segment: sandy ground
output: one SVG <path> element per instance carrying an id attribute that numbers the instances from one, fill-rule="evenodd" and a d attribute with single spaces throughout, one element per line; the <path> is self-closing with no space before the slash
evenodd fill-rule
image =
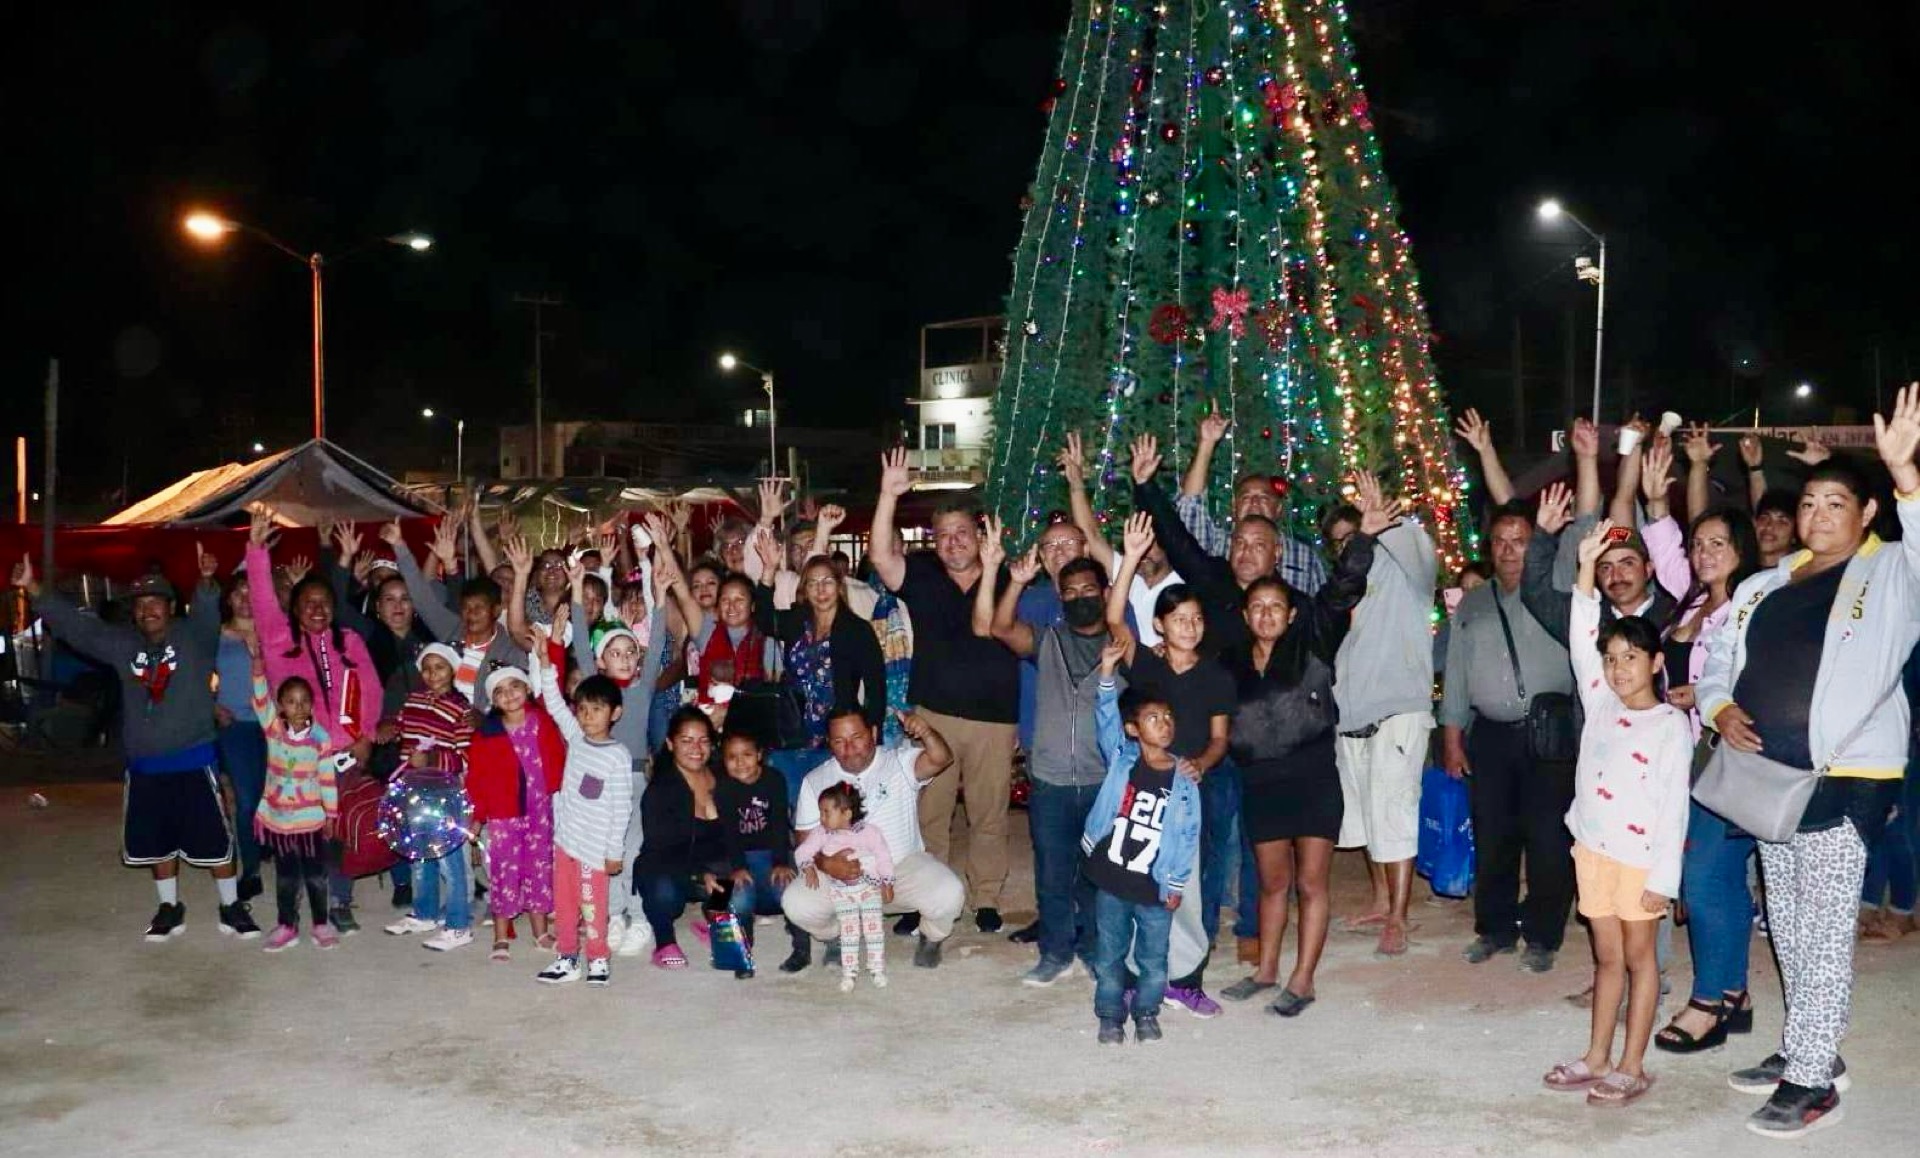
<path id="1" fill-rule="evenodd" d="M 910 941 L 892 939 L 893 987 L 841 996 L 825 970 L 743 981 L 701 968 L 674 975 L 622 958 L 608 991 L 537 986 L 538 955 L 519 942 L 511 965 L 490 964 L 480 946 L 443 956 L 376 931 L 389 909 L 372 881 L 361 884 L 363 919 L 377 926 L 327 955 L 305 945 L 274 958 L 216 933 L 213 888 L 203 873 L 184 881 L 190 931 L 163 947 L 137 936 L 155 901 L 145 876 L 116 863 L 118 787 L 106 783 L 41 786 L 51 807 L 28 808 L 32 779 L 0 776 L 0 846 L 9 854 L 0 928 L 0 1150 L 10 1155 L 631 1154 L 729 1153 L 799 1155 L 1288 1153 L 1737 1155 L 1777 1150 L 1740 1127 L 1755 1102 L 1723 1085 L 1723 1071 L 1769 1053 L 1780 1027 L 1777 981 L 1762 946 L 1755 984 L 1762 1010 L 1758 1032 L 1727 1049 L 1688 1058 L 1655 1057 L 1659 1086 L 1639 1107 L 1607 1114 L 1538 1086 L 1544 1066 L 1583 1048 L 1586 1017 L 1562 999 L 1584 985 L 1584 935 L 1574 930 L 1561 968 L 1541 978 L 1520 974 L 1507 957 L 1475 970 L 1457 958 L 1471 930 L 1464 910 L 1420 905 L 1412 953 L 1397 963 L 1373 961 L 1370 941 L 1336 936 L 1320 980 L 1320 1003 L 1294 1023 L 1242 1006 L 1206 1023 L 1169 1009 L 1161 1045 L 1096 1048 L 1088 981 L 1032 991 L 1015 983 L 1031 952 L 966 928 L 934 973 L 910 968 Z M 1920 940 L 1862 950 L 1845 1123 L 1802 1143 L 1808 1153 L 1912 1154 L 1920 1127 L 1914 1035 Z M 1022 824 L 1009 917 L 1031 912 Z M 1342 901 L 1353 901 L 1361 867 L 1346 855 L 1335 866 Z M 1240 973 L 1216 951 L 1214 987 Z"/>

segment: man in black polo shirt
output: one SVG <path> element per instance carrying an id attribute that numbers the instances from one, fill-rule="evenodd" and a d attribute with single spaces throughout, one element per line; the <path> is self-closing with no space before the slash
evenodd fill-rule
<path id="1" fill-rule="evenodd" d="M 920 825 L 928 853 L 948 864 L 955 800 L 964 792 L 969 826 L 968 853 L 964 874 L 977 927 L 988 933 L 1001 927 L 999 905 L 1007 874 L 1007 815 L 1018 711 L 1018 659 L 1001 643 L 973 635 L 972 617 L 976 588 L 981 579 L 979 515 L 971 502 L 942 503 L 932 515 L 935 551 L 904 554 L 893 529 L 897 502 L 911 487 L 906 451 L 898 449 L 883 455 L 880 491 L 872 526 L 871 559 L 880 580 L 906 603 L 913 619 L 915 652 L 908 694 L 919 714 L 945 738 L 954 756 L 952 765 L 922 789 L 919 804 Z"/>

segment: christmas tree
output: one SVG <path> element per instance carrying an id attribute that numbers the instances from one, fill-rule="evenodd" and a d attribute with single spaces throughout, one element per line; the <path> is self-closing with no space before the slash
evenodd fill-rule
<path id="1" fill-rule="evenodd" d="M 988 501 L 1006 523 L 1029 535 L 1048 511 L 1065 505 L 1052 457 L 1070 430 L 1086 439 L 1095 511 L 1110 512 L 1127 486 L 1127 444 L 1136 433 L 1156 433 L 1168 465 L 1182 471 L 1191 459 L 1197 419 L 1215 404 L 1233 423 L 1213 462 L 1208 505 L 1224 513 L 1232 480 L 1244 471 L 1270 472 L 1286 481 L 1287 529 L 1313 539 L 1315 514 L 1355 470 L 1373 470 L 1422 507 L 1448 564 L 1463 562 L 1463 476 L 1453 457 L 1443 400 L 1434 374 L 1426 312 L 1353 57 L 1343 5 L 1328 0 L 1077 0 L 1049 101 L 1049 124 L 1014 263 L 1004 375 L 995 397 Z"/>

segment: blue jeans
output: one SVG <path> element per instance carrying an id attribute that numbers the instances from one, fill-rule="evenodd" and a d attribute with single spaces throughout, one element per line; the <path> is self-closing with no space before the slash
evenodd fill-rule
<path id="1" fill-rule="evenodd" d="M 803 748 L 770 750 L 765 753 L 765 762 L 768 767 L 778 771 L 785 781 L 790 810 L 797 808 L 803 778 L 827 759 L 829 754 L 823 749 Z"/>
<path id="2" fill-rule="evenodd" d="M 217 746 L 222 770 L 232 785 L 235 802 L 234 824 L 242 877 L 258 877 L 260 872 L 260 851 L 254 832 L 254 819 L 263 794 L 267 751 L 263 728 L 254 720 L 237 718 L 217 733 Z"/>
<path id="3" fill-rule="evenodd" d="M 1081 870 L 1081 844 L 1087 818 L 1101 785 L 1063 787 L 1032 779 L 1028 819 L 1034 854 L 1034 878 L 1040 928 L 1038 943 L 1042 960 L 1066 965 L 1076 956 L 1091 960 L 1095 938 L 1094 887 Z"/>
<path id="4" fill-rule="evenodd" d="M 644 914 L 654 934 L 656 947 L 663 948 L 677 943 L 673 925 L 689 903 L 704 905 L 708 896 L 699 875 L 649 872 L 638 875 L 634 886 L 641 899 Z M 732 889 L 728 908 L 747 927 L 751 926 L 754 890 Z"/>
<path id="5" fill-rule="evenodd" d="M 647 735 L 648 753 L 631 753 L 633 757 L 644 764 L 665 742 L 667 727 L 672 715 L 680 706 L 680 688 L 678 684 L 663 691 L 657 691 L 650 702 Z"/>
<path id="6" fill-rule="evenodd" d="M 1891 909 L 1902 914 L 1912 913 L 1916 907 L 1917 873 L 1916 853 L 1920 853 L 1920 762 L 1910 762 L 1900 792 L 1897 809 L 1881 837 L 1870 849 L 1862 895 L 1863 905 L 1878 907 L 1884 895 Z"/>
<path id="7" fill-rule="evenodd" d="M 442 920 L 449 929 L 469 929 L 472 923 L 472 896 L 467 844 L 458 848 L 437 859 L 412 861 L 413 914 L 421 919 Z M 446 893 L 443 913 L 441 896 L 443 881 Z"/>
<path id="8" fill-rule="evenodd" d="M 1127 958 L 1131 948 L 1137 972 L 1132 1012 L 1136 1021 L 1144 1017 L 1158 1017 L 1168 982 L 1167 964 L 1172 912 L 1162 904 L 1134 904 L 1097 889 L 1093 905 L 1098 929 L 1094 957 L 1096 1017 L 1103 1021 L 1122 1021 L 1125 1015 L 1124 997 L 1128 984 Z"/>
<path id="9" fill-rule="evenodd" d="M 1200 858 L 1200 893 L 1202 926 L 1210 946 L 1218 934 L 1221 908 L 1236 845 L 1242 846 L 1239 885 L 1243 896 L 1255 900 L 1240 904 L 1235 929 L 1237 936 L 1257 937 L 1257 900 L 1259 893 L 1257 866 L 1242 837 L 1239 822 L 1242 787 L 1240 774 L 1230 761 L 1224 760 L 1208 772 L 1200 783 L 1202 822 Z"/>
<path id="10" fill-rule="evenodd" d="M 1692 996 L 1704 1002 L 1719 1002 L 1725 993 L 1747 990 L 1753 907 L 1747 879 L 1747 863 L 1755 848 L 1753 839 L 1747 835 L 1729 836 L 1727 821 L 1696 803 L 1691 803 L 1683 856 L 1681 895 L 1687 907 L 1687 929 L 1694 970 Z"/>
<path id="11" fill-rule="evenodd" d="M 744 888 L 735 885 L 733 910 L 745 917 L 755 915 L 779 915 L 783 912 L 780 901 L 785 886 L 776 886 L 771 879 L 771 873 L 775 864 L 773 852 L 762 850 L 750 850 L 744 853 L 748 869 L 752 876 L 752 883 Z"/>

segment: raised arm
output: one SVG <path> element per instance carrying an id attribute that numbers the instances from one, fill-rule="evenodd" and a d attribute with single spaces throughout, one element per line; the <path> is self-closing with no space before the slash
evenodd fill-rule
<path id="1" fill-rule="evenodd" d="M 976 585 L 969 626 L 972 634 L 979 638 L 992 638 L 995 618 L 996 586 L 999 572 L 1005 563 L 1004 529 L 996 515 L 987 514 L 980 544 L 981 579 Z"/>
<path id="2" fill-rule="evenodd" d="M 23 554 L 12 570 L 11 584 L 25 593 L 31 602 L 34 613 L 42 617 L 53 634 L 78 651 L 97 661 L 118 667 L 122 659 L 140 646 L 138 634 L 130 627 L 108 625 L 96 617 L 84 615 L 69 601 L 52 591 L 43 592 L 38 582 L 29 555 Z"/>
<path id="3" fill-rule="evenodd" d="M 1008 566 L 1008 584 L 994 608 L 991 636 L 1022 658 L 1031 657 L 1037 649 L 1037 635 L 1031 625 L 1017 618 L 1018 602 L 1027 587 L 1042 574 L 1034 548 Z M 984 573 L 979 586 L 984 596 L 990 583 Z"/>
<path id="4" fill-rule="evenodd" d="M 1598 513 L 1601 507 L 1602 491 L 1598 467 L 1599 437 L 1597 428 L 1587 418 L 1577 418 L 1573 424 L 1569 439 L 1574 455 L 1576 471 L 1575 508 L 1578 514 Z"/>
<path id="5" fill-rule="evenodd" d="M 1616 525 L 1631 527 L 1635 525 L 1635 504 L 1640 487 L 1642 463 L 1641 456 L 1635 452 L 1619 456 L 1615 491 L 1607 512 Z M 1636 414 L 1624 427 L 1640 431 L 1641 447 L 1649 446 L 1652 440 L 1649 425 Z"/>
<path id="6" fill-rule="evenodd" d="M 1085 484 L 1086 468 L 1079 432 L 1068 432 L 1066 445 L 1057 458 L 1065 483 L 1072 521 L 1081 531 L 1086 541 L 1088 554 L 1095 559 L 1108 574 L 1112 575 L 1118 560 L 1102 529 L 1087 497 Z"/>
<path id="7" fill-rule="evenodd" d="M 909 492 L 911 485 L 907 462 L 907 451 L 903 448 L 896 448 L 881 455 L 882 469 L 878 496 L 873 517 L 869 548 L 869 555 L 879 579 L 888 590 L 896 591 L 904 584 L 906 576 L 906 562 L 895 527 L 896 507 L 899 499 Z"/>
<path id="8" fill-rule="evenodd" d="M 1548 634 L 1563 646 L 1567 645 L 1569 625 L 1568 604 L 1564 593 L 1556 589 L 1553 580 L 1555 561 L 1559 548 L 1559 538 L 1571 520 L 1572 495 L 1564 483 L 1554 483 L 1541 493 L 1536 518 L 1536 531 L 1528 544 L 1522 580 L 1522 598 L 1524 606 Z"/>
<path id="9" fill-rule="evenodd" d="M 1686 430 L 1683 439 L 1683 448 L 1688 464 L 1688 471 L 1686 483 L 1687 513 L 1690 518 L 1696 518 L 1711 506 L 1711 461 L 1721 447 L 1711 439 L 1709 430 L 1705 424 L 1696 424 Z M 1747 440 L 1742 438 L 1740 448 L 1741 456 L 1744 462 L 1748 456 Z M 1753 439 L 1754 450 L 1759 451 L 1758 439 Z M 1649 518 L 1655 517 L 1650 509 Z"/>
<path id="10" fill-rule="evenodd" d="M 254 618 L 255 632 L 264 654 L 280 654 L 292 649 L 293 639 L 286 613 L 280 606 L 275 593 L 268 545 L 274 534 L 270 515 L 264 506 L 257 505 L 253 508 L 249 531 L 249 544 L 246 551 L 246 570 L 249 581 L 249 599 Z"/>
<path id="11" fill-rule="evenodd" d="M 1166 553 L 1170 564 L 1186 582 L 1200 592 L 1204 603 L 1215 606 L 1238 599 L 1238 592 L 1216 558 L 1207 552 L 1175 512 L 1164 491 L 1153 478 L 1161 462 L 1154 435 L 1142 435 L 1134 440 L 1131 468 L 1134 481 L 1134 502 L 1136 510 L 1147 512 L 1150 517 L 1156 538 Z"/>
<path id="12" fill-rule="evenodd" d="M 1483 419 L 1477 410 L 1469 408 L 1456 424 L 1455 434 L 1475 450 L 1479 458 L 1483 478 L 1489 499 L 1495 506 L 1507 503 L 1514 497 L 1515 491 L 1494 444 L 1490 424 Z"/>
<path id="13" fill-rule="evenodd" d="M 1569 599 L 1569 652 L 1577 690 L 1590 714 L 1611 699 L 1611 693 L 1602 677 L 1602 663 L 1597 643 L 1601 612 L 1599 594 L 1595 586 L 1596 562 L 1607 546 L 1607 535 L 1614 525 L 1611 520 L 1602 519 L 1579 543 L 1579 567 L 1575 581 L 1575 588 Z"/>
<path id="14" fill-rule="evenodd" d="M 657 588 L 663 597 L 670 594 L 684 624 L 686 640 L 692 640 L 699 634 L 707 616 L 692 594 L 669 539 L 657 536 L 654 539 L 654 575 Z M 649 514 L 646 518 L 648 529 L 651 535 L 657 527 L 664 529 L 664 520 L 658 514 Z"/>
<path id="15" fill-rule="evenodd" d="M 1134 661 L 1138 644 L 1138 639 L 1129 620 L 1130 587 L 1140 562 L 1151 549 L 1154 541 L 1151 517 L 1137 510 L 1127 521 L 1123 533 L 1123 549 L 1119 566 L 1110 583 L 1105 611 L 1107 628 L 1112 639 L 1123 647 L 1122 662 L 1130 666 Z"/>
<path id="16" fill-rule="evenodd" d="M 1126 741 L 1118 707 L 1119 691 L 1115 672 L 1123 654 L 1123 648 L 1116 642 L 1111 642 L 1102 650 L 1098 666 L 1099 680 L 1096 690 L 1094 721 L 1096 739 L 1103 763 L 1110 765 Z"/>
<path id="17" fill-rule="evenodd" d="M 394 549 L 396 565 L 414 604 L 416 614 L 437 640 L 457 640 L 462 632 L 460 617 L 436 595 L 404 540 L 399 520 L 383 525 L 379 536 Z"/>
<path id="18" fill-rule="evenodd" d="M 1194 455 L 1182 478 L 1180 489 L 1182 495 L 1195 497 L 1204 496 L 1214 451 L 1229 429 L 1230 422 L 1219 413 L 1217 399 L 1212 399 L 1208 415 L 1203 416 L 1199 424 Z"/>
<path id="19" fill-rule="evenodd" d="M 1896 508 L 1903 530 L 1901 549 L 1913 580 L 1908 587 L 1920 599 L 1920 534 L 1914 533 L 1920 526 L 1920 470 L 1914 463 L 1915 450 L 1920 447 L 1920 381 L 1898 390 L 1891 417 L 1874 416 L 1876 448 L 1894 483 Z"/>
<path id="20" fill-rule="evenodd" d="M 922 746 L 913 769 L 916 780 L 923 782 L 933 779 L 953 763 L 952 750 L 940 733 L 915 712 L 894 711 L 906 738 Z"/>
<path id="21" fill-rule="evenodd" d="M 533 553 L 521 536 L 515 534 L 502 536 L 501 547 L 513 573 L 512 583 L 505 602 L 505 624 L 509 635 L 517 645 L 526 650 L 532 651 L 533 641 L 526 612 L 526 598 L 534 563 Z M 593 670 L 590 663 L 586 670 Z"/>
<path id="22" fill-rule="evenodd" d="M 470 495 L 465 504 L 466 523 L 470 542 L 482 572 L 489 574 L 500 565 L 500 559 L 490 541 L 480 516 L 477 501 Z M 503 511 L 503 523 L 512 517 Z"/>
<path id="23" fill-rule="evenodd" d="M 220 564 L 217 558 L 196 541 L 195 546 L 197 569 L 199 580 L 189 602 L 188 621 L 189 631 L 210 653 L 218 647 L 221 623 L 220 618 L 221 591 L 216 579 Z"/>
<path id="24" fill-rule="evenodd" d="M 571 744 L 583 741 L 584 733 L 566 702 L 561 676 L 549 667 L 546 643 L 550 635 L 549 629 L 541 625 L 533 627 L 533 645 L 528 650 L 529 673 L 534 682 L 539 686 L 541 699 L 567 743 Z"/>

